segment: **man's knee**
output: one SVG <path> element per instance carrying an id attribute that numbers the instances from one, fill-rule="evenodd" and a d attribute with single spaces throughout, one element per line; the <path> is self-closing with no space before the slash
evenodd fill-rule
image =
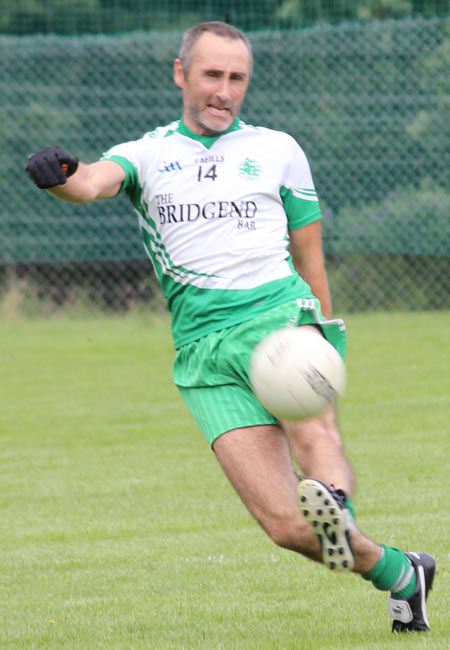
<path id="1" fill-rule="evenodd" d="M 328 449 L 339 453 L 343 452 L 344 446 L 336 418 L 334 409 L 330 409 L 317 418 L 302 422 L 283 422 L 283 429 L 287 436 L 290 442 L 291 448 L 303 451 L 304 454 L 312 453 L 318 450 Z"/>
<path id="2" fill-rule="evenodd" d="M 309 556 L 314 555 L 318 549 L 318 544 L 317 537 L 314 535 L 306 521 L 298 512 L 291 516 L 287 514 L 283 515 L 274 516 L 262 524 L 266 532 L 273 542 L 279 547 L 298 552 Z"/>

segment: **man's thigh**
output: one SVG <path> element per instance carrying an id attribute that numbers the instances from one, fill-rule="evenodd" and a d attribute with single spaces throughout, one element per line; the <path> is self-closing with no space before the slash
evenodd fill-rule
<path id="1" fill-rule="evenodd" d="M 272 537 L 277 537 L 277 531 L 289 529 L 294 531 L 293 537 L 304 535 L 305 523 L 300 514 L 296 498 L 296 492 L 298 481 L 292 462 L 287 438 L 279 426 L 267 425 L 237 429 L 226 433 L 216 440 L 213 447 L 215 454 L 225 473 L 243 502 L 255 518 Z"/>

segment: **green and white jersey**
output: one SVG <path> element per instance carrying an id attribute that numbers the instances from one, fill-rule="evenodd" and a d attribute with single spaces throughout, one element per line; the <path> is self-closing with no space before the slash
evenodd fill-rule
<path id="1" fill-rule="evenodd" d="M 227 132 L 216 136 L 200 136 L 192 132 L 181 119 L 147 134 L 138 140 L 117 145 L 104 154 L 103 159 L 112 160 L 121 165 L 126 173 L 123 189 L 129 196 L 138 215 L 144 246 L 152 261 L 172 315 L 172 327 L 175 346 L 179 348 L 207 334 L 245 321 L 270 308 L 294 298 L 308 298 L 312 296 L 310 288 L 296 273 L 288 249 L 288 230 L 303 227 L 322 218 L 307 158 L 297 142 L 288 134 L 261 127 L 250 126 L 238 119 Z"/>

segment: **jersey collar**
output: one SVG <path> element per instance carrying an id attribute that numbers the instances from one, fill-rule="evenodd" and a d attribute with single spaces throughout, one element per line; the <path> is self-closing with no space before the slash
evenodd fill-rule
<path id="1" fill-rule="evenodd" d="M 217 140 L 221 137 L 231 132 L 238 130 L 242 128 L 242 121 L 238 118 L 236 118 L 232 125 L 225 131 L 219 134 L 211 136 L 204 135 L 200 135 L 191 130 L 185 123 L 183 119 L 180 119 L 179 124 L 177 131 L 181 134 L 194 140 L 201 143 L 205 148 L 210 149 Z"/>

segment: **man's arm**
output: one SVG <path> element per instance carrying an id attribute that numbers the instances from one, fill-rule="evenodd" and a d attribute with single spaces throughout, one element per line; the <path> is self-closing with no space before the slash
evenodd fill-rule
<path id="1" fill-rule="evenodd" d="M 100 199 L 112 198 L 118 194 L 125 178 L 125 172 L 120 165 L 112 161 L 99 161 L 91 164 L 79 163 L 78 168 L 74 175 L 67 179 L 66 183 L 57 185 L 49 189 L 50 193 L 59 198 L 69 201 L 81 203 L 85 203 Z"/>
<path id="2" fill-rule="evenodd" d="M 69 154 L 59 147 L 49 147 L 30 156 L 26 168 L 27 172 L 35 184 L 41 189 L 46 189 L 55 196 L 64 200 L 81 203 L 87 203 L 98 199 L 111 198 L 117 195 L 125 178 L 125 172 L 121 166 L 112 161 L 101 161 L 89 164 L 79 162 L 77 158 Z"/>
<path id="3" fill-rule="evenodd" d="M 289 231 L 291 247 L 290 247 L 291 253 L 295 267 L 300 276 L 309 284 L 314 294 L 321 302 L 322 312 L 327 319 L 332 318 L 332 304 L 328 280 L 325 265 L 325 260 L 323 250 L 321 221 L 319 220 L 302 228 Z"/>

